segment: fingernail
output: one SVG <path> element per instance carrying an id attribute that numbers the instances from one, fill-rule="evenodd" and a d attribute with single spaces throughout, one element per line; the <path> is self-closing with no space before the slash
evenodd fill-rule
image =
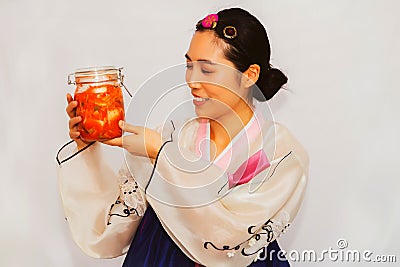
<path id="1" fill-rule="evenodd" d="M 121 120 L 119 122 L 120 127 L 123 127 L 124 126 L 124 122 L 125 121 Z"/>

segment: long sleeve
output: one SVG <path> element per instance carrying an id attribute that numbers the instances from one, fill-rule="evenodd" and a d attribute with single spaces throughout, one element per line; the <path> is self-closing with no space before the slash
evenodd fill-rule
<path id="1" fill-rule="evenodd" d="M 147 204 L 142 192 L 124 164 L 117 175 L 103 158 L 101 144 L 95 144 L 60 166 L 57 171 L 59 180 L 59 188 L 66 219 L 75 242 L 87 255 L 97 258 L 110 258 L 122 255 L 126 252 L 142 217 Z"/>

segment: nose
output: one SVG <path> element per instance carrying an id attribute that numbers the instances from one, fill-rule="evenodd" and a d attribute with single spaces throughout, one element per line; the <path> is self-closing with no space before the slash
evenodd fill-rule
<path id="1" fill-rule="evenodd" d="M 193 89 L 196 89 L 201 87 L 201 78 L 200 78 L 197 70 L 193 69 L 188 69 L 186 72 L 186 81 L 189 87 Z"/>
<path id="2" fill-rule="evenodd" d="M 200 82 L 196 81 L 187 81 L 188 86 L 192 89 L 199 89 L 201 86 Z"/>

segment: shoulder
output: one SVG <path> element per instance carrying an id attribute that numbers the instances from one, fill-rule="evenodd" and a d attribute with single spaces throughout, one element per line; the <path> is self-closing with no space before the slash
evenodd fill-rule
<path id="1" fill-rule="evenodd" d="M 275 133 L 275 157 L 273 158 L 278 158 L 283 156 L 291 152 L 293 153 L 303 166 L 308 171 L 309 160 L 309 156 L 307 151 L 302 144 L 286 126 L 279 122 L 273 122 Z"/>

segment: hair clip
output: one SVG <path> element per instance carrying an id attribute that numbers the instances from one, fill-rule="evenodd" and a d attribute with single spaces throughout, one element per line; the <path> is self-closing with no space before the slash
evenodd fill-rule
<path id="1" fill-rule="evenodd" d="M 223 29 L 223 33 L 226 38 L 231 39 L 235 38 L 237 35 L 237 31 L 235 27 L 233 26 L 227 26 Z"/>
<path id="2" fill-rule="evenodd" d="M 201 22 L 202 26 L 205 28 L 209 28 L 214 29 L 216 27 L 218 20 L 218 14 L 208 14 Z"/>

